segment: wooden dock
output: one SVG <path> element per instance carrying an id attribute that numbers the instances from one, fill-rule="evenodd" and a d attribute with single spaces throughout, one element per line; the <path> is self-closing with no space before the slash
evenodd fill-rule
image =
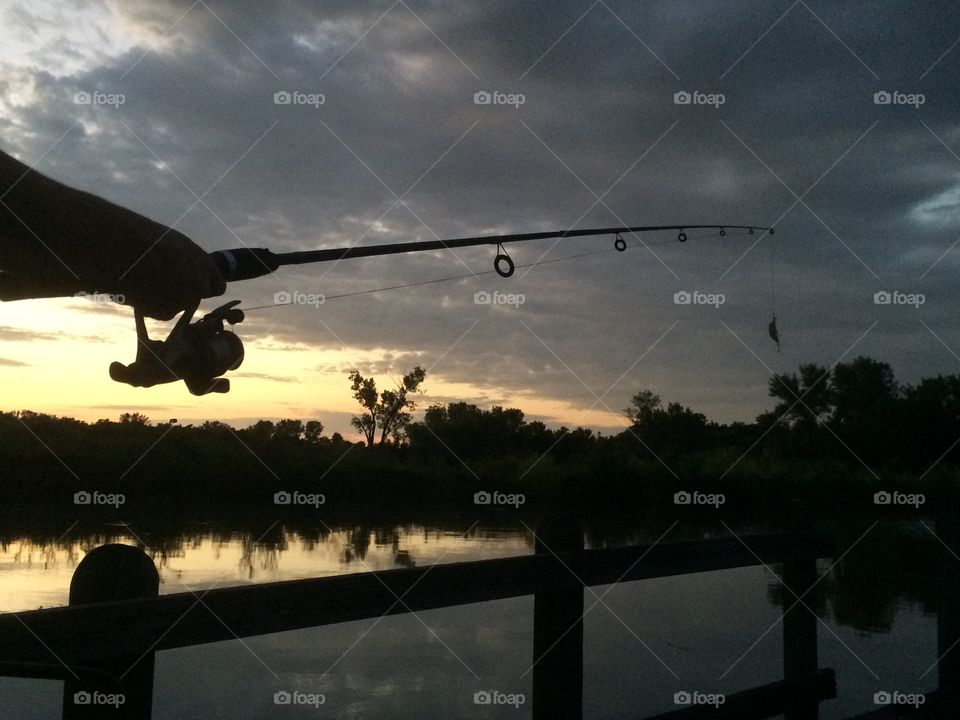
<path id="1" fill-rule="evenodd" d="M 144 552 L 126 545 L 106 545 L 89 552 L 74 572 L 68 606 L 0 615 L 0 675 L 64 679 L 64 719 L 96 717 L 96 708 L 72 703 L 73 693 L 85 689 L 124 693 L 127 702 L 112 716 L 145 720 L 152 715 L 153 659 L 158 651 L 232 639 L 529 595 L 534 595 L 532 715 L 536 720 L 582 718 L 584 587 L 768 564 L 782 564 L 785 584 L 800 596 L 817 581 L 816 560 L 833 555 L 831 540 L 811 532 L 585 550 L 581 527 L 570 520 L 557 520 L 538 528 L 534 555 L 407 568 L 216 589 L 159 596 L 157 570 Z M 785 714 L 788 720 L 817 719 L 820 701 L 836 696 L 834 671 L 817 666 L 817 619 L 802 604 L 783 616 L 784 677 L 781 681 L 729 695 L 721 708 L 687 707 L 659 716 L 657 720 L 734 717 L 749 720 Z"/>

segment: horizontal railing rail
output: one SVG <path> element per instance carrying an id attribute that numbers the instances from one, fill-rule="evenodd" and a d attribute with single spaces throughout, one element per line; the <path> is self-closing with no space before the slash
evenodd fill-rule
<path id="1" fill-rule="evenodd" d="M 784 535 L 706 540 L 603 549 L 581 550 L 351 574 L 170 594 L 156 597 L 65 606 L 0 615 L 0 661 L 49 662 L 53 653 L 66 663 L 82 663 L 93 659 L 175 648 L 352 621 L 568 589 L 582 585 L 591 586 L 783 562 L 805 558 L 830 556 L 833 546 L 828 538 L 810 532 Z"/>

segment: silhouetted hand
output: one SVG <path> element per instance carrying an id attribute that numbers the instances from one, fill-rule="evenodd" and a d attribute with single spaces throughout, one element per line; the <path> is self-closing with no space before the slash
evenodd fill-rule
<path id="1" fill-rule="evenodd" d="M 226 284 L 208 254 L 182 233 L 94 195 L 71 188 L 37 172 L 0 151 L 0 300 L 67 296 L 95 292 L 112 294 L 151 317 L 166 321 L 185 309 L 194 308 L 201 299 L 224 294 Z"/>
<path id="2" fill-rule="evenodd" d="M 122 276 L 117 286 L 117 292 L 125 297 L 123 302 L 140 310 L 147 316 L 163 320 L 169 319 L 186 308 L 195 306 L 201 299 L 221 295 L 225 292 L 226 284 L 207 252 L 202 249 L 185 236 L 175 231 L 168 231 L 148 249 Z"/>

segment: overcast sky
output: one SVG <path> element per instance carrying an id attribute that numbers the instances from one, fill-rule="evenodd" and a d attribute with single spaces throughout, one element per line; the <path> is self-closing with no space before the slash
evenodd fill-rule
<path id="1" fill-rule="evenodd" d="M 775 236 L 730 233 L 678 243 L 673 232 L 629 238 L 629 251 L 616 254 L 610 237 L 530 243 L 507 248 L 518 265 L 603 249 L 597 256 L 521 269 L 510 280 L 491 275 L 494 250 L 483 248 L 303 267 L 231 286 L 226 296 L 249 307 L 273 303 L 275 292 L 339 294 L 461 274 L 486 273 L 475 278 L 252 312 L 238 329 L 248 351 L 229 397 L 195 399 L 181 387 L 134 391 L 109 382 L 104 361 L 133 359 L 133 314 L 74 300 L 0 306 L 0 373 L 6 410 L 31 407 L 61 414 L 114 417 L 123 409 L 190 418 L 320 417 L 331 430 L 346 430 L 351 404 L 345 371 L 354 366 L 389 383 L 417 363 L 429 369 L 426 402 L 454 400 L 518 406 L 549 422 L 614 430 L 631 395 L 645 387 L 720 420 L 750 420 L 772 404 L 765 391 L 769 373 L 867 355 L 890 362 L 901 381 L 960 371 L 957 287 L 960 192 L 959 18 L 953 3 L 780 1 L 360 2 L 31 2 L 0 4 L 0 147 L 47 174 L 175 226 L 208 250 L 246 245 L 288 250 L 624 224 L 775 224 Z M 523 305 L 476 305 L 477 291 L 523 294 Z M 723 295 L 721 306 L 674 303 L 680 291 Z M 775 311 L 784 348 L 779 354 L 766 329 Z M 891 304 L 876 304 L 875 292 L 899 293 Z M 504 102 L 476 103 L 483 91 Z"/>

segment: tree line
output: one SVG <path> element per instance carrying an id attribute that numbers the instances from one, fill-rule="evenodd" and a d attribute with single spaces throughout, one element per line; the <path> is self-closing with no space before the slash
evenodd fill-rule
<path id="1" fill-rule="evenodd" d="M 374 382 L 355 371 L 351 374 L 355 396 L 368 412 L 354 420 L 354 426 L 365 431 L 369 445 L 374 443 L 370 429 L 383 419 L 379 444 L 391 439 L 394 444 L 428 456 L 454 455 L 465 458 L 552 452 L 560 457 L 583 456 L 604 447 L 666 460 L 759 448 L 760 455 L 783 461 L 808 458 L 880 468 L 924 470 L 936 462 L 956 463 L 960 458 L 960 375 L 927 377 L 914 384 L 899 383 L 888 363 L 864 356 L 830 367 L 805 363 L 795 373 L 773 374 L 766 389 L 776 406 L 759 414 L 754 422 L 711 423 L 704 414 L 675 402 L 664 403 L 658 394 L 648 389 L 637 392 L 623 412 L 629 424 L 621 433 L 605 437 L 582 427 L 550 429 L 541 421 L 528 421 L 521 409 L 494 407 L 488 410 L 462 401 L 428 407 L 421 421 L 410 422 L 411 396 L 420 390 L 426 374 L 419 367 L 404 377 L 398 392 L 387 392 L 377 401 Z"/>
<path id="2" fill-rule="evenodd" d="M 378 392 L 375 382 L 355 371 L 348 377 L 361 411 L 352 422 L 365 439 L 354 443 L 337 433 L 327 435 L 321 419 L 261 420 L 242 429 L 214 421 L 192 426 L 171 421 L 154 423 L 144 415 L 133 413 L 90 423 L 26 411 L 0 412 L 0 499 L 8 503 L 28 496 L 40 500 L 61 488 L 96 489 L 90 478 L 102 479 L 102 490 L 140 491 L 173 503 L 189 501 L 199 494 L 211 502 L 260 502 L 268 490 L 322 488 L 328 495 L 364 499 L 393 495 L 414 501 L 487 489 L 517 489 L 532 497 L 584 498 L 661 495 L 665 487 L 748 486 L 755 495 L 821 488 L 823 492 L 892 477 L 914 481 L 956 476 L 960 457 L 960 375 L 936 376 L 911 384 L 898 383 L 889 364 L 864 356 L 829 368 L 812 364 L 769 378 L 767 392 L 774 405 L 751 422 L 719 423 L 680 403 L 664 401 L 649 388 L 635 393 L 624 410 L 625 429 L 605 435 L 587 428 L 549 427 L 516 408 L 483 408 L 465 401 L 429 406 L 416 422 L 411 415 L 427 376 L 419 366 L 398 381 L 396 389 Z"/>

